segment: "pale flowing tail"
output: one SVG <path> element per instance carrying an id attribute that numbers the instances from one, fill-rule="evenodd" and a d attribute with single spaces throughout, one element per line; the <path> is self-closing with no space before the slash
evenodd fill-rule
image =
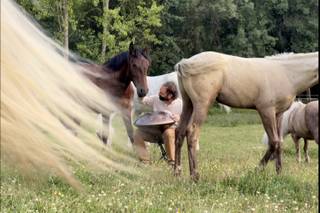
<path id="1" fill-rule="evenodd" d="M 80 186 L 70 169 L 69 160 L 79 163 L 85 162 L 91 168 L 95 168 L 100 171 L 114 168 L 122 170 L 129 169 L 126 165 L 118 163 L 104 153 L 100 152 L 101 145 L 92 131 L 95 127 L 95 117 L 92 109 L 96 109 L 105 114 L 109 114 L 114 108 L 110 101 L 102 91 L 97 89 L 92 83 L 79 72 L 80 67 L 63 56 L 64 50 L 51 39 L 46 36 L 32 19 L 26 16 L 14 1 L 7 0 L 1 2 L 1 109 L 1 166 L 16 167 L 26 173 L 36 170 L 52 172 L 63 177 L 72 185 Z M 79 134 L 75 137 L 63 124 L 77 130 Z M 75 120 L 82 121 L 80 127 Z"/>

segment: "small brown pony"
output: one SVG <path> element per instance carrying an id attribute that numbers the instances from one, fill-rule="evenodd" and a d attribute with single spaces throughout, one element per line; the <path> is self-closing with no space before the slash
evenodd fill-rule
<path id="1" fill-rule="evenodd" d="M 318 112 L 319 110 L 318 101 L 313 101 L 306 104 L 299 102 L 294 102 L 286 112 L 284 112 L 283 117 L 281 123 L 281 137 L 284 138 L 290 133 L 292 138 L 295 144 L 296 150 L 296 158 L 299 163 L 301 161 L 300 152 L 299 141 L 302 137 L 304 140 L 304 147 L 305 161 L 308 163 L 310 160 L 308 153 L 308 140 L 314 140 L 318 145 L 319 141 L 319 135 L 318 116 L 319 116 Z M 263 138 L 263 143 L 267 144 L 269 143 L 268 138 L 265 132 Z"/>
<path id="2" fill-rule="evenodd" d="M 144 97 L 148 92 L 147 78 L 148 70 L 151 64 L 151 60 L 148 53 L 147 49 L 140 50 L 131 43 L 130 42 L 129 50 L 111 58 L 111 59 L 102 65 L 98 65 L 89 63 L 83 63 L 80 65 L 90 72 L 85 72 L 85 75 L 96 85 L 113 98 L 114 103 L 121 113 L 127 132 L 129 138 L 132 144 L 133 142 L 133 131 L 131 114 L 134 91 L 131 82 L 135 85 L 137 94 L 140 97 Z M 98 137 L 102 140 L 104 144 L 108 144 L 108 132 L 106 131 L 100 134 L 97 133 Z M 102 115 L 104 125 L 109 126 L 110 115 Z"/>

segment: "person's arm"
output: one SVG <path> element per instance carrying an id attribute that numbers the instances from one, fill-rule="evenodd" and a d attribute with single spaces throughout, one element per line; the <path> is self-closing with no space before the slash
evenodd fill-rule
<path id="1" fill-rule="evenodd" d="M 180 115 L 172 113 L 171 116 L 171 117 L 175 122 L 179 122 L 180 118 Z"/>

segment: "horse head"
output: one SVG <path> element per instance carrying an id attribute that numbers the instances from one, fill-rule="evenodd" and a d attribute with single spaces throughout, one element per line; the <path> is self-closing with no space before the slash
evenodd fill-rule
<path id="1" fill-rule="evenodd" d="M 151 61 L 149 57 L 148 51 L 146 48 L 142 50 L 139 49 L 134 46 L 133 43 L 130 43 L 129 50 L 129 59 L 128 57 L 129 63 L 129 71 L 131 75 L 132 81 L 137 89 L 137 95 L 140 97 L 144 97 L 148 92 L 147 77 L 149 66 L 151 65 Z"/>

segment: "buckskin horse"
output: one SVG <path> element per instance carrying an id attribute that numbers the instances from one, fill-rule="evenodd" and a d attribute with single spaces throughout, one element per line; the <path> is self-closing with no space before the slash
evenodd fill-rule
<path id="1" fill-rule="evenodd" d="M 142 50 L 137 48 L 130 42 L 129 50 L 111 58 L 111 59 L 102 65 L 100 65 L 89 63 L 81 63 L 82 67 L 86 68 L 87 72 L 83 72 L 91 81 L 109 95 L 112 99 L 117 109 L 118 108 L 124 122 L 129 139 L 133 144 L 133 131 L 131 114 L 134 91 L 133 87 L 131 83 L 132 81 L 136 88 L 136 92 L 139 97 L 143 97 L 148 93 L 147 76 L 148 70 L 151 64 L 151 60 L 149 56 L 148 51 L 146 48 Z M 98 137 L 102 140 L 104 144 L 108 144 L 108 130 L 97 133 Z M 102 115 L 103 125 L 109 126 L 110 115 Z"/>
<path id="2" fill-rule="evenodd" d="M 189 164 L 191 178 L 196 181 L 200 178 L 197 169 L 196 151 L 195 147 L 199 139 L 200 128 L 207 115 L 210 104 L 216 100 L 219 102 L 232 107 L 243 108 L 249 108 L 257 110 L 261 118 L 265 130 L 269 139 L 269 144 L 268 149 L 260 162 L 260 168 L 264 168 L 269 160 L 271 155 L 275 154 L 276 171 L 279 175 L 282 167 L 281 160 L 280 128 L 282 115 L 291 105 L 296 95 L 311 87 L 319 82 L 318 75 L 318 52 L 302 54 L 284 54 L 263 58 L 243 58 L 215 52 L 204 52 L 187 59 L 183 59 L 175 65 L 175 69 L 178 73 L 179 86 L 183 101 L 183 111 L 181 117 L 180 124 L 177 129 L 176 146 L 176 159 L 174 169 L 174 175 L 180 175 L 181 171 L 181 149 L 184 137 L 187 137 Z"/>

